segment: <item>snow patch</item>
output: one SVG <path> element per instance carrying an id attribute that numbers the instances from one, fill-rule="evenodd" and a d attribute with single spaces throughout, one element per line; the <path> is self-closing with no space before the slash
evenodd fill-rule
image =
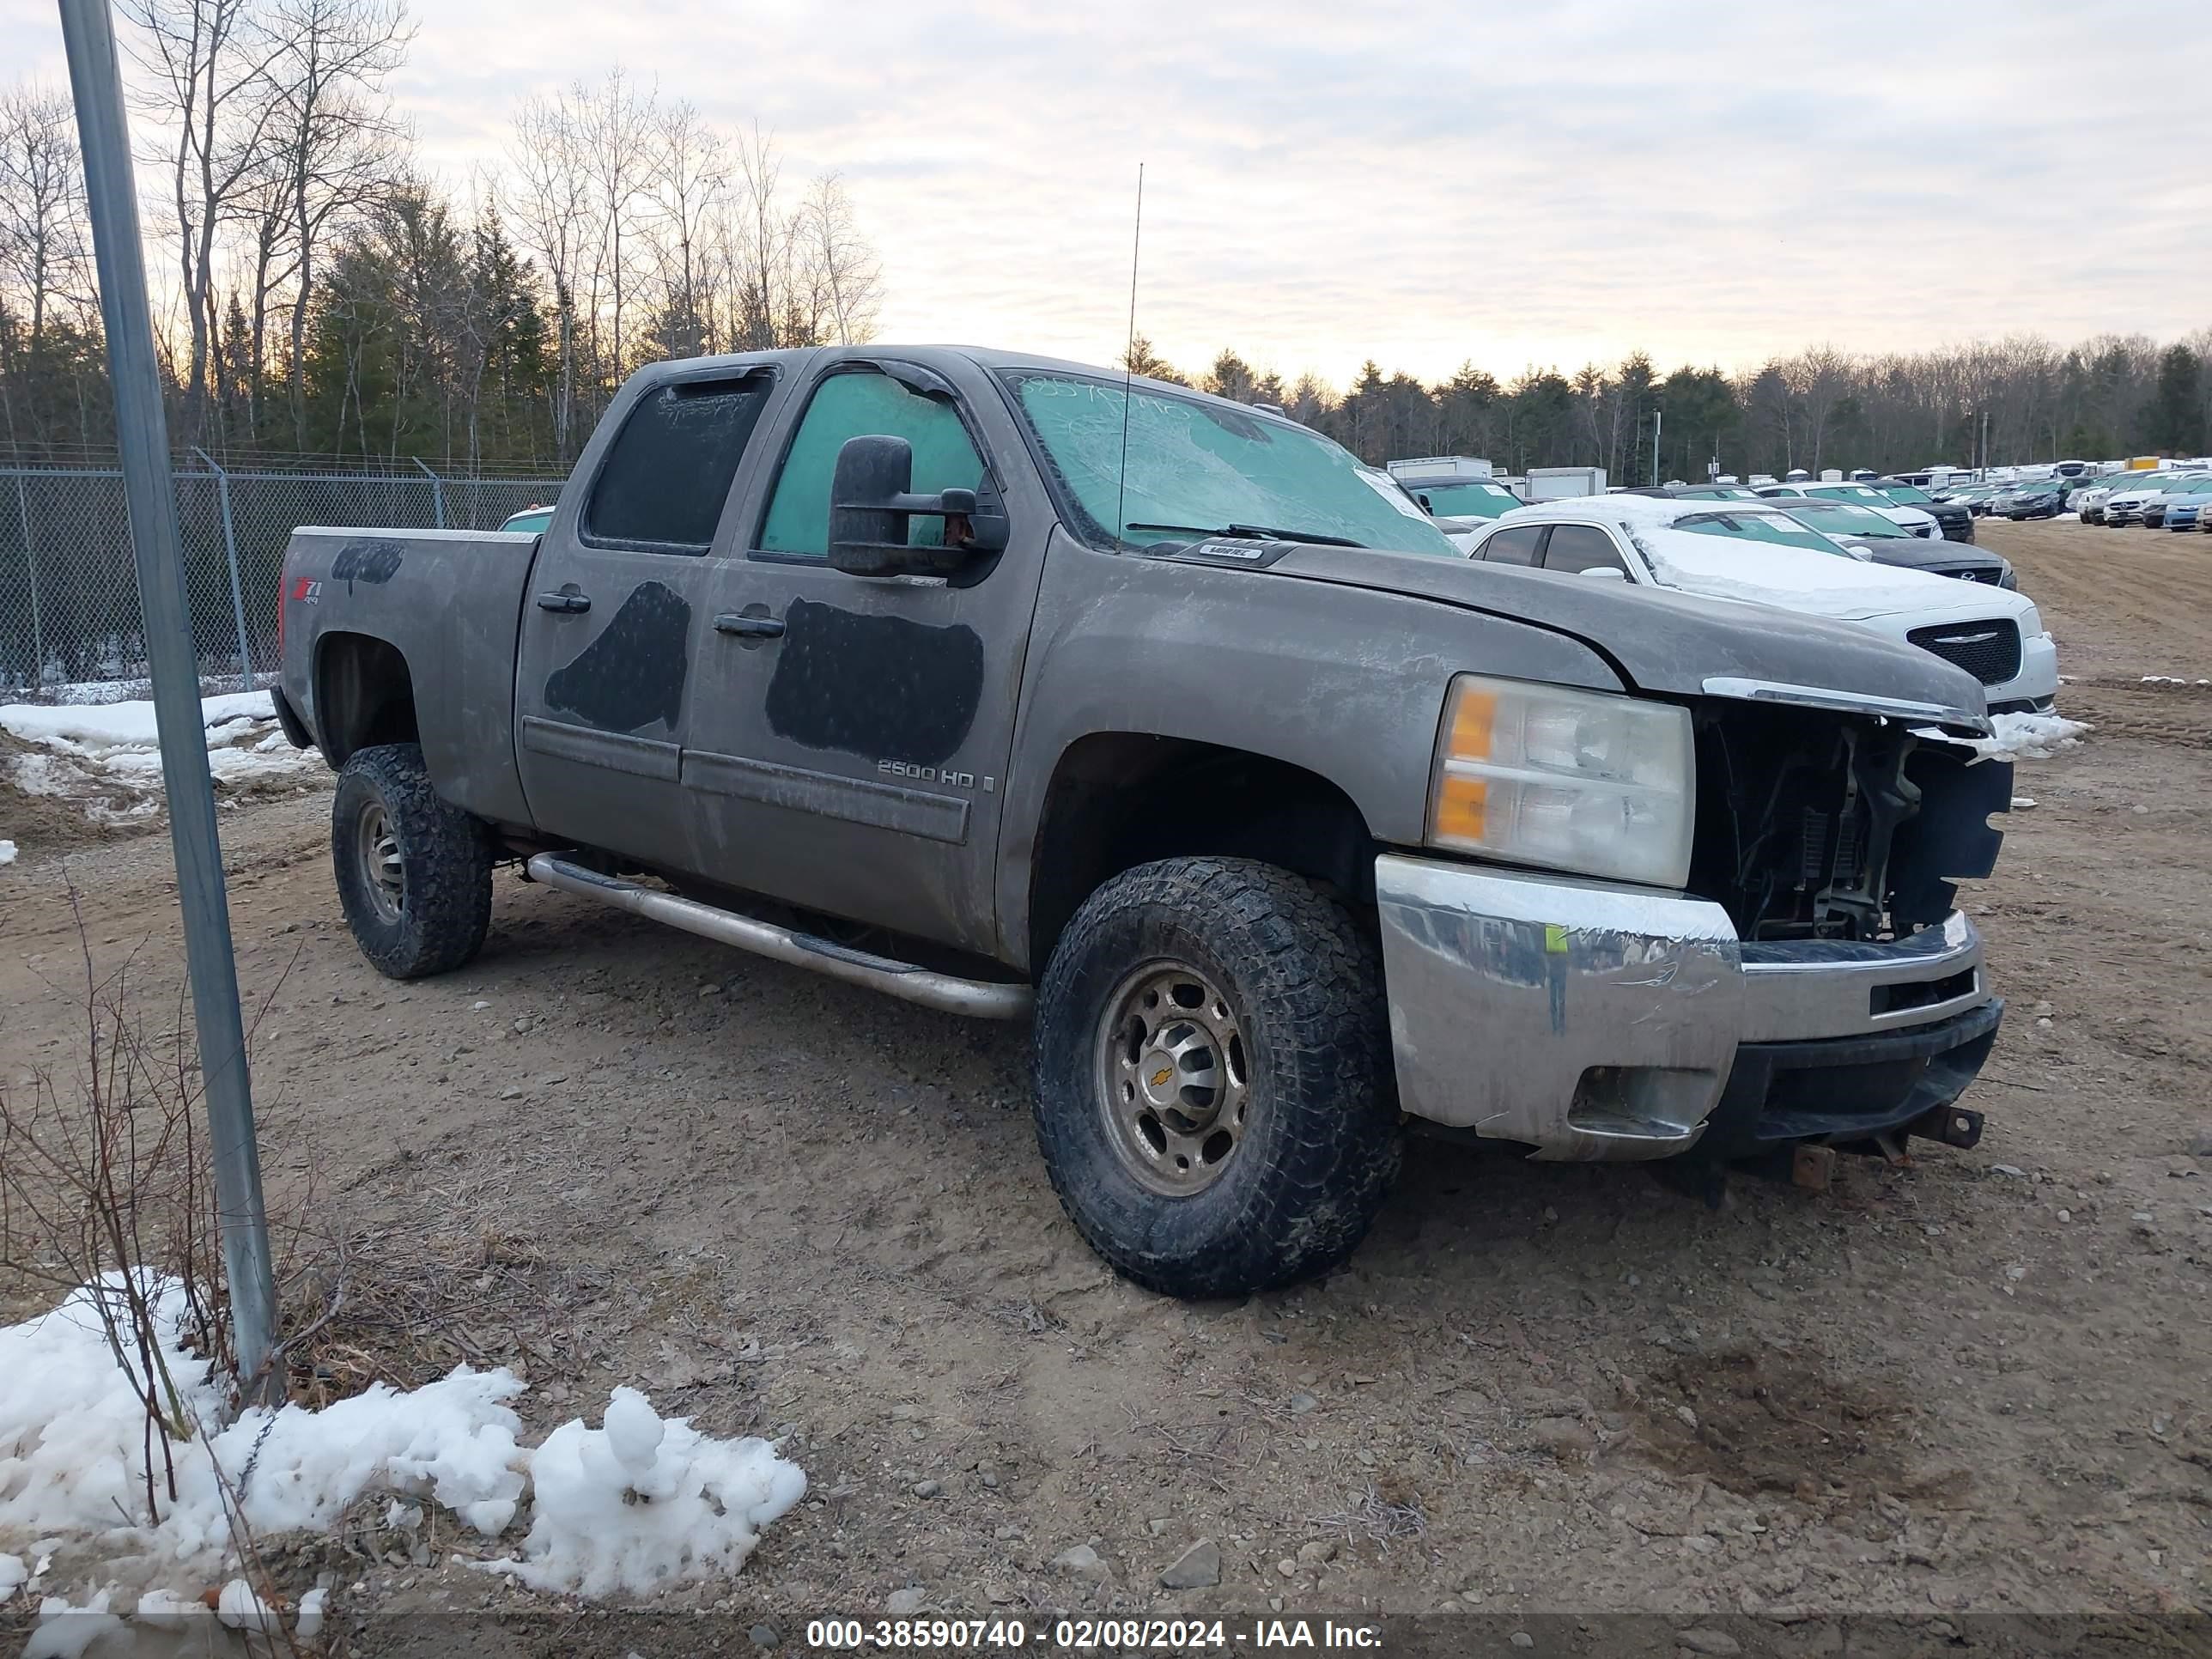
<path id="1" fill-rule="evenodd" d="M 91 1596 L 82 1607 L 60 1597 L 48 1596 L 41 1599 L 38 1623 L 22 1652 L 22 1659 L 79 1659 L 96 1643 L 125 1632 L 124 1622 L 109 1610 L 110 1595 L 104 1590 Z"/>
<path id="2" fill-rule="evenodd" d="M 136 700 L 102 704 L 11 704 L 0 707 L 0 728 L 42 751 L 16 757 L 13 769 L 15 784 L 27 793 L 76 800 L 95 823 L 140 819 L 159 811 L 164 787 L 155 706 L 150 701 Z M 210 771 L 217 786 L 237 789 L 255 782 L 304 778 L 320 766 L 316 751 L 293 750 L 277 722 L 269 690 L 221 694 L 200 700 Z"/>
<path id="3" fill-rule="evenodd" d="M 2061 751 L 2078 746 L 2082 738 L 2095 728 L 2091 724 L 2051 714 L 2007 713 L 1991 716 L 1992 735 L 1985 738 L 1960 738 L 1931 727 L 1916 729 L 1913 734 L 1927 741 L 1953 744 L 1973 749 L 1978 759 L 2021 760 L 2052 758 Z"/>
<path id="4" fill-rule="evenodd" d="M 575 1419 L 556 1429 L 531 1457 L 535 1515 L 520 1560 L 481 1564 L 539 1589 L 602 1596 L 618 1590 L 641 1595 L 681 1583 L 734 1574 L 754 1549 L 760 1530 L 796 1504 L 807 1489 L 804 1474 L 760 1439 L 719 1440 L 701 1435 L 684 1419 L 660 1419 L 638 1390 L 617 1387 L 599 1431 Z"/>
<path id="5" fill-rule="evenodd" d="M 15 861 L 19 854 L 16 845 L 12 840 L 0 840 L 0 866 L 3 866 Z"/>
<path id="6" fill-rule="evenodd" d="M 1954 579 L 1915 570 L 1870 564 L 1794 547 L 1735 540 L 1646 521 L 1623 524 L 1662 584 L 1682 591 L 1855 622 L 1904 611 L 1956 612 L 1961 604 L 1960 586 Z M 2025 604 L 2002 591 L 1985 596 L 1977 593 L 1966 608 L 2012 614 Z"/>
<path id="7" fill-rule="evenodd" d="M 149 699 L 97 705 L 12 704 L 0 707 L 0 726 L 21 740 L 92 752 L 117 748 L 152 748 L 159 743 L 155 705 Z M 276 714 L 270 692 L 263 690 L 219 695 L 201 699 L 204 726 L 210 730 L 240 720 L 273 720 Z"/>
<path id="8" fill-rule="evenodd" d="M 223 1394 L 210 1367 L 187 1347 L 191 1310 L 173 1281 L 153 1287 L 160 1355 L 190 1433 L 170 1444 L 178 1490 L 155 1524 L 147 1524 L 145 1418 L 131 1376 L 109 1346 L 100 1313 L 125 1288 L 120 1274 L 76 1291 L 49 1313 L 0 1330 L 0 1540 L 84 1537 L 201 1584 L 234 1560 L 224 1490 L 257 1535 L 329 1529 L 364 1492 L 386 1490 L 445 1505 L 487 1538 L 505 1532 L 528 1497 L 532 1523 L 516 1560 L 480 1564 L 540 1589 L 600 1595 L 617 1589 L 638 1593 L 738 1571 L 764 1528 L 804 1497 L 805 1475 L 759 1438 L 718 1440 L 656 1412 L 636 1389 L 616 1389 L 599 1430 L 571 1419 L 534 1450 L 517 1443 L 521 1422 L 508 1403 L 526 1389 L 510 1371 L 459 1366 L 446 1378 L 405 1393 L 381 1385 L 323 1408 L 249 1409 L 220 1430 Z M 115 1626 L 102 1598 L 40 1634 L 55 1654 L 74 1654 Z M 275 1630 L 277 1613 L 237 1579 L 218 1598 L 222 1623 L 246 1631 Z M 0 1597 L 36 1578 L 18 1556 L 0 1555 Z M 159 1595 L 146 1608 L 155 1622 L 194 1616 L 177 1597 Z"/>
<path id="9" fill-rule="evenodd" d="M 228 1628 L 272 1636 L 282 1632 L 283 1621 L 280 1611 L 262 1598 L 246 1580 L 233 1577 L 222 1587 L 216 1610 L 219 1621 Z"/>

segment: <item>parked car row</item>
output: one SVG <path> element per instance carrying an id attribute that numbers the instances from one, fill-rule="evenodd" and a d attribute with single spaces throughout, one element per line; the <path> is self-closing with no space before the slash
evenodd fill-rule
<path id="1" fill-rule="evenodd" d="M 2118 528 L 2136 524 L 2179 531 L 2204 528 L 2202 496 L 2212 490 L 2212 471 L 2199 469 L 2128 472 L 2085 483 L 2072 496 L 2073 507 L 2082 521 Z"/>
<path id="2" fill-rule="evenodd" d="M 1760 502 L 1778 508 L 1840 546 L 1849 555 L 1877 563 L 2012 589 L 2018 585 L 2009 562 L 1996 555 L 1961 549 L 1956 544 L 1972 540 L 1970 519 L 1961 537 L 1931 532 L 1938 523 L 1929 510 L 1899 501 L 1862 483 L 1822 483 L 1754 488 L 1717 483 L 1641 488 L 1622 493 L 1663 499 Z"/>
<path id="3" fill-rule="evenodd" d="M 1923 563 L 1901 550 L 1929 544 L 1857 502 L 1784 496 L 1754 501 L 1717 500 L 1692 488 L 1638 490 L 1528 506 L 1505 514 L 1477 533 L 1468 551 L 1471 559 L 1670 588 L 1717 600 L 1761 605 L 1865 626 L 1942 657 L 1980 680 L 1991 713 L 2050 711 L 2058 686 L 2055 645 L 2033 602 L 2017 592 L 2006 562 L 1983 554 L 1993 574 Z M 1963 575 L 1973 591 L 1945 578 Z"/>

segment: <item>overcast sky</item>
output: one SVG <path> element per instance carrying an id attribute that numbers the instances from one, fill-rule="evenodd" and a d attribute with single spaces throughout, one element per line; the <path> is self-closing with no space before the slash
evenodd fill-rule
<path id="1" fill-rule="evenodd" d="M 1686 360 L 1736 368 L 1821 341 L 1853 351 L 1921 348 L 2033 329 L 2062 343 L 2107 329 L 2171 337 L 2212 323 L 2212 82 L 2207 82 L 2202 0 L 2138 0 L 2122 12 L 2042 0 L 1793 5 L 1612 0 L 1498 7 L 1431 0 L 1122 0 L 1109 5 L 690 0 L 414 0 L 421 33 L 397 89 L 430 167 L 456 185 L 498 160 L 518 99 L 621 64 L 721 120 L 771 127 L 797 172 L 842 171 L 888 276 L 885 338 L 988 343 L 1108 361 L 1125 331 L 1135 172 L 1147 163 L 1138 326 L 1171 362 L 1197 368 L 1224 343 L 1289 375 L 1310 367 L 1341 384 L 1365 357 L 1437 378 L 1468 358 L 1502 375 L 1649 350 L 1664 369 Z M 0 0 L 0 81 L 65 75 L 52 0 Z"/>

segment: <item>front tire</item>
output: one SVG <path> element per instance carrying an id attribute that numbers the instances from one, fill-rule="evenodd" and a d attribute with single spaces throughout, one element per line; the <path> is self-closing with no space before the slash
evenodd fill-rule
<path id="1" fill-rule="evenodd" d="M 1308 1278 L 1343 1262 L 1366 1232 L 1398 1168 L 1401 1150 L 1379 951 L 1346 907 L 1291 872 L 1247 860 L 1187 857 L 1143 866 L 1109 879 L 1085 902 L 1061 936 L 1038 987 L 1033 1057 L 1034 1106 L 1040 1149 L 1064 1208 L 1092 1249 L 1120 1273 L 1152 1291 L 1182 1298 L 1237 1297 Z"/>
<path id="2" fill-rule="evenodd" d="M 332 846 L 335 880 L 349 927 L 364 957 L 387 977 L 407 980 L 452 970 L 473 959 L 485 939 L 490 916 L 492 847 L 483 823 L 436 795 L 417 744 L 374 745 L 355 752 L 341 769 L 333 805 Z"/>

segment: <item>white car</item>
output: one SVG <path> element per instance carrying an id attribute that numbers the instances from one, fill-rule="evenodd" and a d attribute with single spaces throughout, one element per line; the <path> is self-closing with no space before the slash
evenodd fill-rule
<path id="1" fill-rule="evenodd" d="M 1897 502 L 1865 483 L 1806 482 L 1760 488 L 1759 495 L 1770 499 L 1797 497 L 1844 501 L 1863 506 L 1883 514 L 1916 536 L 1939 539 L 1942 533 L 1937 518 L 1919 507 Z"/>
<path id="2" fill-rule="evenodd" d="M 2108 526 L 2118 527 L 2141 522 L 2144 507 L 2169 489 L 2206 476 L 2201 473 L 2179 471 L 2142 476 L 2142 480 L 2114 489 L 2102 501 L 2101 521 Z"/>
<path id="3" fill-rule="evenodd" d="M 1469 557 L 1558 573 L 1668 587 L 1724 601 L 1754 604 L 1862 625 L 1930 652 L 1975 674 L 1991 712 L 2049 712 L 2057 689 L 2056 648 L 2034 604 L 2016 592 L 1868 562 L 1771 504 L 1622 495 L 1533 504 L 1506 514 L 1482 531 Z"/>

